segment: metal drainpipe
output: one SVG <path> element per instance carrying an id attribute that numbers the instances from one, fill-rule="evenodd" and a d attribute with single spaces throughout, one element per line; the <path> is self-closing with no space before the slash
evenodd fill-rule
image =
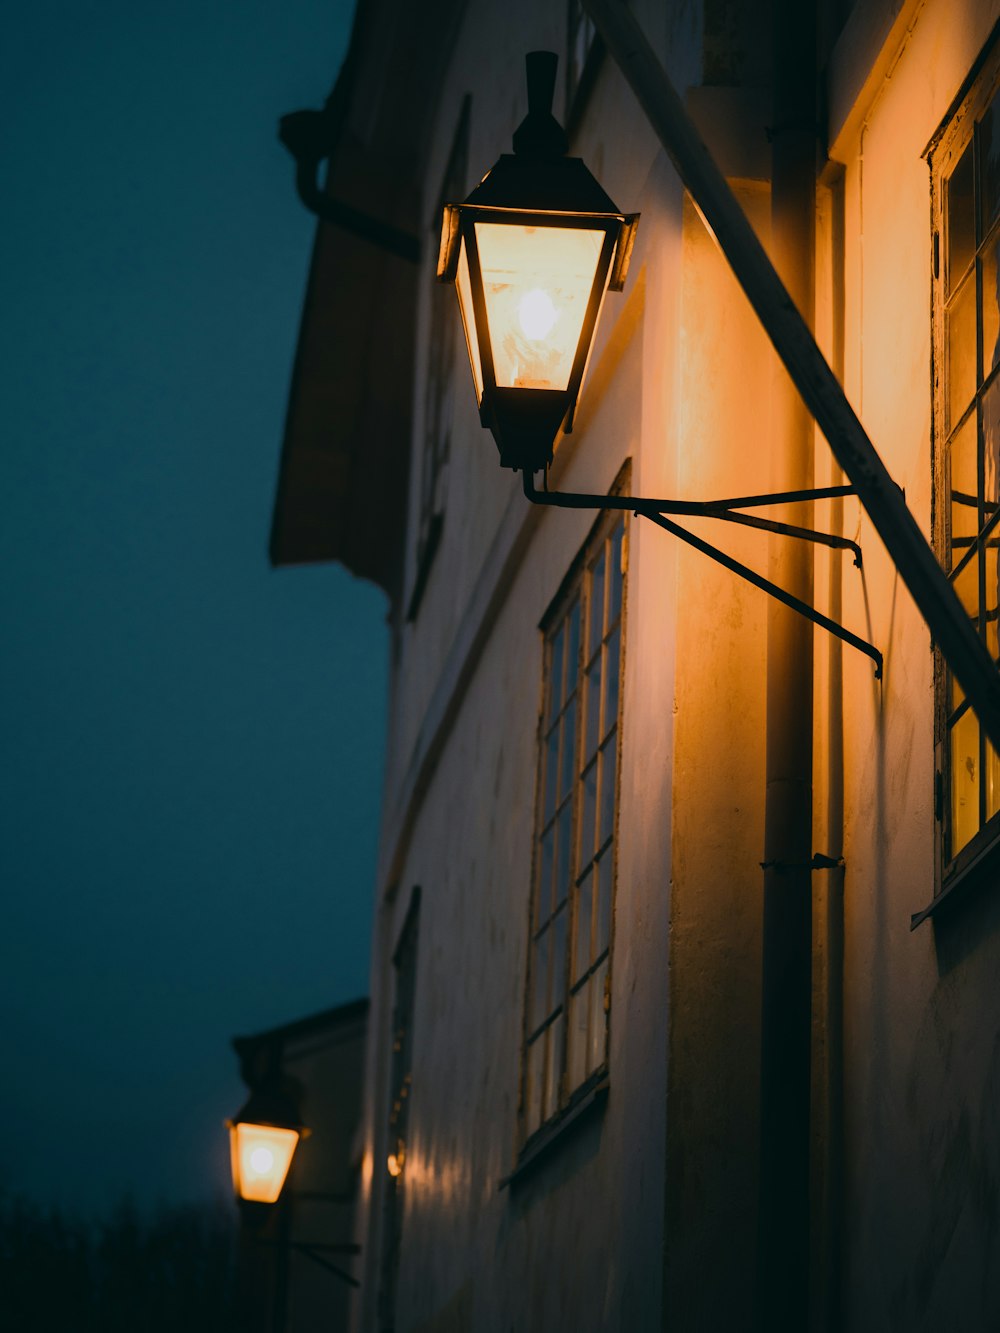
<path id="1" fill-rule="evenodd" d="M 806 1330 L 809 1317 L 810 1198 L 811 917 L 813 676 L 812 626 L 780 604 L 770 602 L 767 627 L 767 690 L 761 1044 L 761 1122 L 758 1282 L 758 1327 L 762 1330 Z M 816 160 L 815 0 L 773 0 L 772 249 L 775 265 L 807 324 L 813 323 Z M 771 418 L 772 486 L 775 491 L 811 488 L 814 484 L 814 435 L 812 418 L 782 366 L 773 373 Z M 771 538 L 769 577 L 808 603 L 813 601 L 813 553 L 809 543 Z M 788 522 L 809 523 L 808 512 L 788 513 Z"/>

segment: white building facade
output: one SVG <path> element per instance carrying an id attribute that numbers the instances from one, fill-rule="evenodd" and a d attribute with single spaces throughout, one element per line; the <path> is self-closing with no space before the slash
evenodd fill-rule
<path id="1" fill-rule="evenodd" d="M 400 1332 L 755 1328 L 985 1330 L 1000 1327 L 1000 766 L 857 497 L 823 499 L 778 516 L 859 543 L 864 556 L 716 519 L 677 520 L 739 561 L 788 586 L 882 652 L 881 680 L 870 657 L 772 604 L 766 594 L 640 516 L 532 507 L 480 424 L 454 291 L 435 282 L 441 203 L 461 201 L 502 153 L 525 112 L 524 53 L 545 48 L 561 57 L 555 109 L 580 155 L 622 210 L 642 214 L 625 290 L 608 296 L 572 433 L 560 439 L 548 484 L 562 491 L 704 500 L 844 484 L 825 439 L 799 416 L 771 344 L 614 60 L 577 4 L 520 0 L 360 0 L 352 48 L 333 97 L 328 194 L 417 237 L 419 264 L 327 223 L 319 228 L 291 399 L 271 552 L 277 562 L 335 558 L 387 589 L 393 612 L 392 688 L 372 962 L 362 1179 L 362 1280 L 354 1326 Z M 630 6 L 748 217 L 783 272 L 793 249 L 806 256 L 817 341 L 996 661 L 1000 492 L 1000 99 L 998 0 L 832 0 L 816 12 L 815 167 L 798 240 L 777 205 L 775 87 L 787 86 L 776 9 L 746 0 L 634 0 Z M 785 1087 L 783 991 L 768 991 L 768 893 L 806 903 L 798 1023 L 806 1048 L 806 1086 Z M 805 828 L 802 859 L 769 858 L 765 843 L 797 819 Z M 797 1168 L 785 1155 L 785 1115 L 804 1146 Z"/>

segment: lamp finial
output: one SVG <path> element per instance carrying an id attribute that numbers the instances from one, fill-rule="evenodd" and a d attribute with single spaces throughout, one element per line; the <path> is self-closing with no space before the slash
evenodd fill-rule
<path id="1" fill-rule="evenodd" d="M 552 106 L 558 57 L 555 53 L 546 51 L 528 52 L 525 58 L 529 108 L 528 115 L 514 133 L 513 144 L 515 154 L 544 157 L 561 157 L 568 152 L 568 140 L 564 130 L 552 114 Z"/>

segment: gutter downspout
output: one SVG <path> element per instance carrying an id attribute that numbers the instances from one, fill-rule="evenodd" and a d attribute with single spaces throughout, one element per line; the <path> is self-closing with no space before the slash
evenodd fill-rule
<path id="1" fill-rule="evenodd" d="M 760 1092 L 760 1157 L 756 1328 L 761 1329 L 806 1329 L 809 1321 L 812 959 L 812 890 L 813 626 L 777 602 L 770 602 L 767 625 L 766 790 L 765 794 Z M 813 328 L 815 301 L 816 113 L 815 0 L 772 0 L 773 58 L 771 253 L 776 267 L 806 326 Z M 775 365 L 771 388 L 771 488 L 776 492 L 814 487 L 814 432 L 812 416 L 781 363 Z M 814 563 L 811 545 L 770 539 L 769 577 L 811 606 L 813 600 Z M 808 515 L 789 509 L 786 522 L 808 522 Z"/>

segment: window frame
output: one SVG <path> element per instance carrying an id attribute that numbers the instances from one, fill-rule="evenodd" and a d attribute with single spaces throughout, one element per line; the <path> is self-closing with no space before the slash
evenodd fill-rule
<path id="1" fill-rule="evenodd" d="M 994 391 L 1000 395 L 1000 356 L 985 366 L 983 270 L 991 249 L 1000 274 L 1000 206 L 981 231 L 981 129 L 995 100 L 1000 98 L 1000 47 L 996 27 L 926 151 L 931 187 L 932 427 L 932 535 L 935 552 L 943 568 L 958 575 L 972 563 L 977 571 L 976 606 L 979 633 L 990 648 L 989 616 L 986 569 L 990 537 L 983 522 L 987 503 L 985 485 L 984 405 Z M 977 772 L 978 827 L 954 853 L 950 850 L 954 824 L 951 737 L 968 710 L 967 702 L 953 704 L 952 681 L 941 652 L 935 647 L 934 692 L 935 791 L 935 880 L 933 904 L 913 919 L 918 925 L 951 891 L 987 865 L 994 866 L 1000 858 L 1000 807 L 990 816 L 987 795 L 989 745 L 979 729 Z M 968 281 L 974 297 L 975 357 L 971 402 L 957 408 L 955 424 L 950 421 L 952 385 L 949 360 L 949 317 L 956 313 Z M 977 534 L 964 533 L 959 539 L 966 552 L 953 555 L 952 524 L 952 449 L 970 426 L 975 432 Z M 952 283 L 948 207 L 951 185 L 970 148 L 972 173 L 972 249 L 956 283 Z M 991 518 L 993 540 L 1000 539 L 1000 509 L 996 507 Z M 1000 762 L 996 763 L 995 778 L 1000 785 Z M 1000 464 L 1000 439 L 995 451 Z M 994 125 L 1000 132 L 1000 113 Z"/>
<path id="2" fill-rule="evenodd" d="M 541 692 L 538 717 L 530 905 L 519 1070 L 518 1124 L 519 1166 L 529 1160 L 607 1088 L 610 1062 L 611 1004 L 618 864 L 624 688 L 629 518 L 624 511 L 605 511 L 594 524 L 539 625 L 542 651 Z M 593 1004 L 600 971 L 605 972 L 600 1002 L 605 1015 L 601 1058 L 595 1063 L 589 1058 L 594 1037 L 588 1026 L 585 1063 L 578 1075 L 569 1069 L 569 1029 L 571 1001 L 586 993 Z M 565 898 L 550 904 L 548 917 L 541 918 L 540 887 L 545 842 L 569 804 L 570 849 Z M 561 997 L 543 1016 L 534 1011 L 538 939 L 552 927 L 561 912 L 566 913 L 562 959 L 555 972 L 549 967 L 549 983 L 555 990 L 555 975 L 562 974 Z M 594 847 L 583 867 L 580 839 L 587 773 L 604 769 L 613 750 L 614 790 L 607 837 L 600 838 L 602 815 L 596 782 L 593 800 Z M 551 731 L 561 728 L 570 701 L 573 713 L 573 762 L 571 786 L 563 793 L 559 774 L 551 812 L 546 812 L 547 752 Z M 552 682 L 552 655 L 579 602 L 581 609 L 577 657 L 572 687 L 566 671 L 566 686 L 554 718 L 549 716 Z M 547 1040 L 543 1053 L 541 1106 L 535 1117 L 532 1104 L 536 1075 L 532 1069 L 533 1049 L 546 1032 L 561 1029 L 554 1041 L 559 1063 L 552 1105 L 546 1103 L 545 1093 L 553 1090 L 549 1074 L 549 1054 L 554 1042 Z M 601 663 L 597 685 L 600 710 L 594 751 L 584 750 L 585 707 L 598 655 Z M 590 951 L 586 967 L 574 966 L 581 891 L 585 884 L 590 918 Z M 588 646 L 595 566 L 602 559 L 602 631 L 598 645 Z M 614 723 L 608 726 L 608 642 L 617 635 L 617 679 Z M 606 948 L 599 948 L 600 905 L 593 891 L 602 870 L 609 875 Z M 619 609 L 610 619 L 608 558 L 616 549 L 620 552 Z M 611 492 L 620 491 L 627 483 L 627 464 Z M 557 871 L 554 849 L 550 874 Z M 566 762 L 560 749 L 558 768 Z"/>

